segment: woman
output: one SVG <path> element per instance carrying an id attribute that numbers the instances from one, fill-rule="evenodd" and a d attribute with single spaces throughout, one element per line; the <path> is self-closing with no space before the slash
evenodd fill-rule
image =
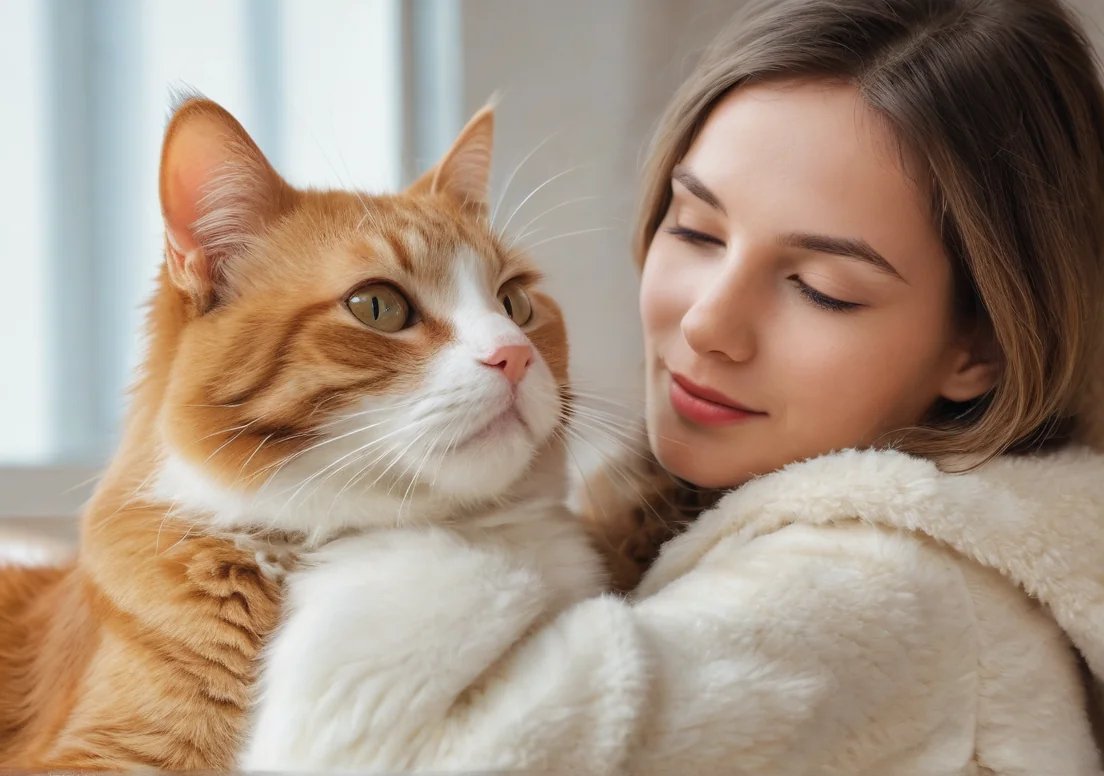
<path id="1" fill-rule="evenodd" d="M 1104 675 L 1104 459 L 1083 445 L 1095 435 L 1093 385 L 1104 298 L 1104 97 L 1086 41 L 1056 0 L 766 0 L 742 17 L 707 55 L 666 113 L 647 168 L 636 250 L 642 265 L 649 439 L 657 463 L 681 481 L 678 503 L 706 502 L 711 490 L 734 489 L 668 544 L 631 598 L 591 599 L 546 623 L 535 604 L 526 621 L 493 614 L 521 599 L 515 578 L 457 557 L 454 583 L 493 590 L 456 647 L 478 643 L 495 657 L 478 692 L 461 692 L 437 726 L 420 726 L 413 741 L 387 740 L 397 759 L 426 768 L 539 768 L 557 772 L 728 774 L 1100 774 L 1090 719 L 1092 675 Z M 595 504 L 593 522 L 631 560 L 646 559 L 653 524 L 622 526 Z M 412 753 L 438 735 L 464 741 L 445 761 L 428 762 Z"/>

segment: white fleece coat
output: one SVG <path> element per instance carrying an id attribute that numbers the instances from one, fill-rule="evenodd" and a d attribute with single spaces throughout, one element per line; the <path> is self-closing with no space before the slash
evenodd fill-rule
<path id="1" fill-rule="evenodd" d="M 345 676 L 322 677 L 333 689 L 316 703 L 289 712 L 284 743 L 274 738 L 268 765 L 436 771 L 530 769 L 561 773 L 814 775 L 1095 774 L 1102 772 L 1090 725 L 1081 659 L 1096 676 L 1104 675 L 1104 457 L 1073 449 L 1043 457 L 998 460 L 973 475 L 944 475 L 928 462 L 888 452 L 847 452 L 797 464 L 738 489 L 666 548 L 632 601 L 607 596 L 583 601 L 557 614 L 540 573 L 430 532 L 402 549 L 402 562 L 388 562 L 395 544 L 364 560 L 363 574 L 348 586 L 374 613 L 374 633 L 349 613 L 348 600 L 309 602 L 319 623 L 318 655 L 340 649 L 354 656 Z M 375 649 L 371 672 L 357 675 L 358 645 L 388 643 L 405 657 L 389 666 Z M 362 756 L 353 763 L 325 748 L 338 738 Z M 378 627 L 380 611 L 391 611 L 387 625 Z"/>

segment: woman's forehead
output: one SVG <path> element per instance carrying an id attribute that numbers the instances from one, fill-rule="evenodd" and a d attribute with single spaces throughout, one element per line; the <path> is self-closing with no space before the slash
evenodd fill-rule
<path id="1" fill-rule="evenodd" d="M 733 228 L 772 234 L 811 233 L 866 241 L 891 261 L 903 277 L 922 270 L 932 255 L 942 256 L 942 246 L 931 216 L 928 196 L 906 165 L 897 140 L 884 120 L 864 103 L 857 89 L 849 85 L 814 82 L 751 85 L 733 91 L 716 106 L 680 165 L 704 184 Z"/>

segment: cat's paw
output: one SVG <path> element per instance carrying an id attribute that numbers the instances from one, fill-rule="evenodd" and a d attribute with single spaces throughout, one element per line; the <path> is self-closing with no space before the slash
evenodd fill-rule
<path id="1" fill-rule="evenodd" d="M 234 543 L 238 548 L 252 557 L 262 575 L 272 581 L 282 585 L 288 575 L 297 568 L 298 564 L 300 548 L 298 544 L 282 538 L 265 536 L 264 537 L 240 535 L 234 537 Z"/>

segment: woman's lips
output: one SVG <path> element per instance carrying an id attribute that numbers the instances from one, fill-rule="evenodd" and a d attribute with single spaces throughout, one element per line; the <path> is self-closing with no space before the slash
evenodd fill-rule
<path id="1" fill-rule="evenodd" d="M 717 392 L 702 386 L 697 385 L 685 378 L 672 372 L 669 390 L 669 397 L 673 410 L 685 419 L 698 425 L 712 427 L 731 425 L 758 417 L 763 417 L 767 414 L 752 410 Z"/>

